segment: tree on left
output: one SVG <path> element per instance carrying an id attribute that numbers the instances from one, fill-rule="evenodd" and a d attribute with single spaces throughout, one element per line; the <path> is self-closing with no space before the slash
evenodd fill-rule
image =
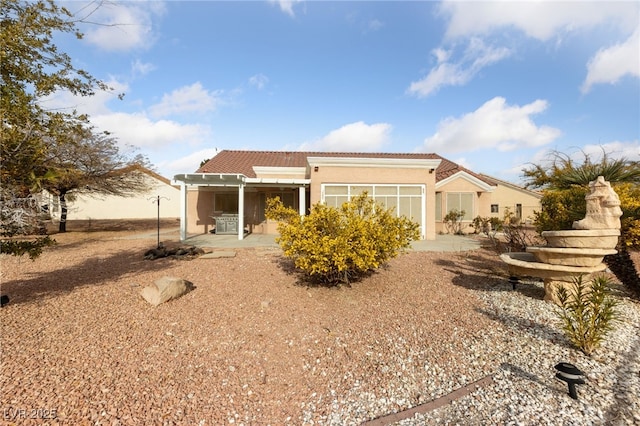
<path id="1" fill-rule="evenodd" d="M 82 18 L 74 17 L 72 13 L 52 0 L 0 0 L 0 240 L 0 252 L 16 255 L 27 254 L 34 259 L 52 240 L 41 232 L 41 205 L 37 196 L 44 187 L 45 182 L 49 185 L 62 177 L 61 169 L 51 161 L 58 153 L 66 151 L 62 147 L 71 142 L 78 141 L 77 135 L 83 135 L 87 140 L 87 132 L 94 132 L 88 117 L 75 110 L 49 110 L 42 106 L 42 99 L 61 90 L 77 96 L 91 96 L 100 90 L 113 90 L 107 85 L 84 70 L 75 68 L 69 55 L 60 51 L 53 42 L 54 35 L 62 33 L 70 33 L 81 39 L 82 35 L 76 27 Z"/>

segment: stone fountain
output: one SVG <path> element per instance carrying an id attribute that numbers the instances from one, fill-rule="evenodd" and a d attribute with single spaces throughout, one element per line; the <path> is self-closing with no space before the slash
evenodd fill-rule
<path id="1" fill-rule="evenodd" d="M 546 246 L 527 247 L 526 252 L 506 253 L 500 256 L 501 260 L 508 264 L 510 275 L 517 277 L 535 277 L 542 278 L 544 282 L 545 294 L 544 300 L 552 301 L 558 303 L 555 293 L 557 288 L 572 283 L 576 277 L 580 276 L 589 281 L 591 275 L 605 270 L 606 266 L 603 262 L 604 256 L 617 253 L 615 249 L 620 233 L 620 218 L 622 214 L 619 197 L 604 178 L 600 175 L 596 180 L 589 183 L 590 192 L 586 196 L 586 218 L 574 222 L 571 230 L 545 231 L 541 233 L 547 242 Z"/>

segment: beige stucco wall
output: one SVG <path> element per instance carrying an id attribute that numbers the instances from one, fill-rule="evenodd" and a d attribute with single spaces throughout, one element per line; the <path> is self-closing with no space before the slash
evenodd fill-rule
<path id="1" fill-rule="evenodd" d="M 425 239 L 434 240 L 436 235 L 435 220 L 435 173 L 430 173 L 424 168 L 371 167 L 358 167 L 350 166 L 346 167 L 321 165 L 316 172 L 312 167 L 310 174 L 311 181 L 310 190 L 310 198 L 311 206 L 321 201 L 321 185 L 330 183 L 341 184 L 422 184 L 426 186 L 425 201 Z"/>
<path id="2" fill-rule="evenodd" d="M 426 239 L 435 239 L 436 233 L 435 224 L 435 211 L 433 207 L 435 203 L 435 173 L 430 173 L 423 168 L 361 167 L 327 166 L 322 164 L 316 172 L 311 168 L 309 176 L 295 176 L 299 178 L 311 178 L 311 184 L 306 195 L 306 204 L 310 206 L 319 202 L 321 198 L 321 184 L 329 183 L 405 184 L 421 184 L 426 186 L 425 235 Z M 190 187 L 187 192 L 187 233 L 194 234 L 208 233 L 212 228 L 215 221 L 211 218 L 213 211 L 215 191 L 232 191 L 237 195 L 237 188 L 205 187 Z M 267 221 L 261 222 L 254 219 L 258 207 L 258 194 L 262 191 L 276 190 L 277 186 L 271 188 L 267 186 L 253 187 L 248 186 L 245 192 L 245 206 L 244 210 L 246 223 L 250 228 L 251 232 L 272 234 L 277 233 L 277 223 Z M 298 199 L 298 188 L 286 187 L 295 193 L 294 199 Z M 278 177 L 291 178 L 291 174 L 284 174 Z M 270 179 L 275 177 L 274 173 L 269 175 Z"/>
<path id="3" fill-rule="evenodd" d="M 516 204 L 522 204 L 522 220 L 528 223 L 534 220 L 534 211 L 541 211 L 540 197 L 533 194 L 531 192 L 509 187 L 505 185 L 498 185 L 497 189 L 492 194 L 489 206 L 489 212 L 486 216 L 493 217 L 497 217 L 503 219 L 507 207 L 514 215 L 516 212 Z M 490 213 L 490 204 L 498 204 L 498 213 Z"/>
<path id="4" fill-rule="evenodd" d="M 145 175 L 151 188 L 148 192 L 131 197 L 105 196 L 99 196 L 79 195 L 74 201 L 67 200 L 68 212 L 67 220 L 76 220 L 153 219 L 158 218 L 157 196 L 160 196 L 160 218 L 180 218 L 180 189 L 151 176 Z M 60 218 L 60 210 L 58 200 L 50 196 L 50 202 L 52 217 L 56 219 Z"/>
<path id="5" fill-rule="evenodd" d="M 471 214 L 472 219 L 478 216 L 484 217 L 489 215 L 490 211 L 491 199 L 492 193 L 472 182 L 464 178 L 460 177 L 438 187 L 437 192 L 442 192 L 441 218 L 448 214 L 446 203 L 446 197 L 447 193 L 470 193 L 474 195 L 473 210 Z M 470 233 L 474 232 L 474 228 L 470 226 L 473 220 L 462 220 L 462 232 L 466 233 Z M 446 227 L 442 221 L 437 221 L 435 227 L 437 233 L 447 233 Z M 434 213 L 435 216 L 435 208 Z"/>
<path id="6" fill-rule="evenodd" d="M 201 234 L 210 232 L 215 226 L 214 211 L 221 212 L 215 205 L 215 193 L 227 193 L 234 197 L 238 195 L 238 187 L 229 187 L 203 186 L 201 187 L 190 187 L 187 192 L 187 233 L 192 234 Z M 260 210 L 259 198 L 261 193 L 268 192 L 281 191 L 280 187 L 264 185 L 257 187 L 253 187 L 249 186 L 245 188 L 244 201 L 244 214 L 245 226 L 253 233 L 258 233 L 273 234 L 277 233 L 277 223 L 268 221 L 259 220 Z M 297 209 L 298 193 L 298 188 L 294 188 L 287 186 L 283 191 L 292 191 Z M 236 213 L 234 212 L 223 212 L 226 213 Z"/>

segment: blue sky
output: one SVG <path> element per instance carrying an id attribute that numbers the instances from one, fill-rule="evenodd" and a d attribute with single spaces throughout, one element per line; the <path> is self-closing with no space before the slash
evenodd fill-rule
<path id="1" fill-rule="evenodd" d="M 115 89 L 89 98 L 74 98 L 61 92 L 43 101 L 49 107 L 75 108 L 89 114 L 97 128 L 111 131 L 124 146 L 133 146 L 150 159 L 158 172 L 167 177 L 196 170 L 201 161 L 224 149 L 380 152 L 435 152 L 474 171 L 518 183 L 527 164 L 544 162 L 551 149 L 575 155 L 582 151 L 598 156 L 603 150 L 613 156 L 640 161 L 640 2 L 602 2 L 318 1 L 228 1 L 106 2 L 96 9 L 96 3 L 73 1 L 64 4 L 79 17 L 104 25 L 81 24 L 84 40 L 60 35 L 55 43 L 72 57 L 74 65 L 109 83 Z"/>

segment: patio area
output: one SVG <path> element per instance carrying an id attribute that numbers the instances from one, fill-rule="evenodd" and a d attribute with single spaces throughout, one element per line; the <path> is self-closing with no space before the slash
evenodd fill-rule
<path id="1" fill-rule="evenodd" d="M 276 235 L 258 234 L 246 234 L 243 240 L 238 240 L 238 236 L 232 235 L 202 234 L 198 235 L 188 236 L 184 244 L 200 247 L 215 248 L 242 248 L 267 247 L 280 248 L 275 241 Z M 426 240 L 414 241 L 411 248 L 416 251 L 453 252 L 459 252 L 478 249 L 481 247 L 480 241 L 471 237 L 456 235 L 437 235 L 435 240 Z"/>

